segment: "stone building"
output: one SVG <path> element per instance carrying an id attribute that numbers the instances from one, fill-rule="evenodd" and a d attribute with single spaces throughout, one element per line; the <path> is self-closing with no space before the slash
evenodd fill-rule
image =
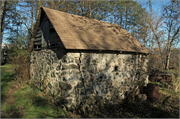
<path id="1" fill-rule="evenodd" d="M 41 16 L 39 29 L 34 42 L 34 47 L 31 53 L 31 60 L 30 69 L 31 83 L 43 91 L 46 96 L 53 102 L 63 104 L 69 106 L 78 105 L 82 102 L 83 103 L 93 104 L 98 101 L 103 103 L 114 104 L 121 102 L 134 89 L 138 89 L 140 82 L 145 82 L 147 78 L 147 61 L 146 57 L 149 52 L 145 47 L 126 30 L 119 25 L 109 23 L 101 21 L 67 13 L 47 8 L 41 7 Z"/>

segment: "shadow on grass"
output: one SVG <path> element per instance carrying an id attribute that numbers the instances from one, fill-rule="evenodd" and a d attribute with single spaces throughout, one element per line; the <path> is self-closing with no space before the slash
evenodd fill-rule
<path id="1" fill-rule="evenodd" d="M 5 112 L 1 111 L 2 113 L 1 114 L 1 118 L 22 118 L 23 116 L 23 112 L 20 111 L 22 110 L 18 110 L 14 105 L 9 107 L 11 108 L 7 110 L 9 111 L 3 111 Z"/>
<path id="2" fill-rule="evenodd" d="M 41 96 L 35 96 L 35 94 L 32 98 L 31 96 L 32 104 L 33 105 L 26 107 L 25 117 L 30 118 L 31 118 L 31 116 L 34 118 L 66 118 L 64 117 L 66 116 L 61 114 L 66 113 L 58 106 L 57 106 L 50 104 L 48 100 L 45 98 L 39 97 Z"/>
<path id="3" fill-rule="evenodd" d="M 128 114 L 126 113 L 130 113 L 131 114 L 131 118 L 134 117 L 149 118 L 163 118 L 172 117 L 172 115 L 168 112 L 163 110 L 161 106 L 157 107 L 153 107 L 151 103 L 147 100 L 146 101 L 140 104 L 135 104 L 127 102 L 124 104 L 120 105 L 121 108 L 123 108 L 123 113 Z"/>
<path id="4" fill-rule="evenodd" d="M 165 118 L 174 117 L 178 118 L 179 116 L 180 115 L 175 115 L 170 112 L 164 111 L 161 106 L 157 107 L 153 107 L 147 99 L 146 101 L 140 104 L 134 104 L 126 101 L 122 104 L 119 104 L 110 106 L 106 105 L 103 107 L 95 105 L 93 107 L 91 112 L 87 110 L 85 113 L 81 111 L 81 113 L 77 113 L 81 115 L 81 117 L 86 118 L 92 117 L 99 118 L 139 118 Z"/>
<path id="5" fill-rule="evenodd" d="M 96 118 L 109 118 L 138 118 L 136 117 L 143 118 L 166 118 L 173 117 L 178 118 L 179 115 L 163 110 L 161 106 L 153 107 L 151 103 L 147 100 L 142 103 L 138 104 L 131 103 L 126 100 L 123 104 L 119 104 L 110 106 L 111 105 L 107 105 L 101 106 L 103 105 L 97 105 L 97 103 L 92 107 L 92 111 L 90 111 L 86 110 L 85 112 L 83 111 L 79 108 L 75 110 L 67 111 L 73 113 L 76 115 L 80 115 L 81 118 L 91 118 L 89 117 Z M 70 118 L 73 116 L 71 115 L 67 116 L 64 111 L 64 114 L 66 115 L 58 114 L 58 113 L 62 111 L 62 107 L 54 105 L 48 103 L 48 100 L 38 96 L 37 96 L 33 98 L 33 106 L 34 104 L 35 108 L 40 107 L 47 111 L 47 112 L 50 111 L 48 107 L 53 108 L 51 109 L 55 111 L 52 113 L 44 113 L 44 112 L 39 115 L 39 117 L 43 118 L 47 117 L 58 118 L 62 118 L 67 117 L 65 118 Z"/>
<path id="6" fill-rule="evenodd" d="M 48 100 L 43 98 L 39 96 L 34 96 L 36 97 L 33 97 L 32 101 L 33 99 L 33 105 L 37 107 L 39 107 L 39 106 L 43 108 L 46 108 L 48 104 Z"/>

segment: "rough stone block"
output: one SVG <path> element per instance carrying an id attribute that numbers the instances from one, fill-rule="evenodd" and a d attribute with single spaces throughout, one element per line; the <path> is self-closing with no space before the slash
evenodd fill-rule
<path id="1" fill-rule="evenodd" d="M 69 81 L 71 81 L 78 80 L 80 76 L 78 75 L 72 75 L 69 77 Z"/>
<path id="2" fill-rule="evenodd" d="M 92 82 L 87 82 L 84 84 L 88 87 L 91 87 L 92 86 Z"/>
<path id="3" fill-rule="evenodd" d="M 62 66 L 62 70 L 71 69 L 78 69 L 78 65 L 74 64 L 71 64 L 67 65 L 63 64 Z"/>
<path id="4" fill-rule="evenodd" d="M 59 63 L 59 59 L 56 57 L 54 57 L 53 62 L 54 63 Z"/>
<path id="5" fill-rule="evenodd" d="M 70 65 L 67 65 L 63 64 L 62 66 L 62 70 L 70 69 L 69 66 Z"/>
<path id="6" fill-rule="evenodd" d="M 56 68 L 57 71 L 59 71 L 61 67 L 59 64 Z"/>
<path id="7" fill-rule="evenodd" d="M 55 78 L 55 72 L 53 72 L 55 71 L 51 72 L 51 77 L 54 78 Z"/>
<path id="8" fill-rule="evenodd" d="M 83 83 L 80 81 L 79 83 L 78 81 L 77 88 L 81 88 L 84 87 Z"/>
<path id="9" fill-rule="evenodd" d="M 75 63 L 78 64 L 80 63 L 79 58 L 75 58 Z"/>
<path id="10" fill-rule="evenodd" d="M 75 75 L 80 74 L 80 73 L 79 69 L 71 69 L 70 72 L 71 75 Z"/>
<path id="11" fill-rule="evenodd" d="M 87 104 L 90 105 L 94 105 L 96 101 L 95 97 L 91 95 L 86 99 Z"/>
<path id="12" fill-rule="evenodd" d="M 62 56 L 64 57 L 60 60 L 64 63 L 70 63 L 70 61 L 69 57 L 65 55 L 66 56 Z"/>
<path id="13" fill-rule="evenodd" d="M 111 100 L 111 95 L 109 94 L 107 94 L 106 97 L 107 100 Z"/>
<path id="14" fill-rule="evenodd" d="M 70 57 L 76 58 L 80 57 L 80 53 L 67 53 L 67 56 Z"/>
<path id="15" fill-rule="evenodd" d="M 147 98 L 146 94 L 138 94 L 137 96 L 140 102 L 142 102 L 146 100 Z"/>
<path id="16" fill-rule="evenodd" d="M 106 88 L 102 88 L 101 91 L 101 93 L 106 94 L 108 93 L 108 90 Z"/>
<path id="17" fill-rule="evenodd" d="M 70 71 L 68 70 L 63 70 L 61 73 L 61 75 L 69 75 L 70 73 Z"/>
<path id="18" fill-rule="evenodd" d="M 59 82 L 59 86 L 61 87 L 61 90 L 65 90 L 65 91 L 73 89 L 72 88 L 72 86 L 70 84 L 62 82 Z"/>
<path id="19" fill-rule="evenodd" d="M 86 95 L 86 93 L 85 89 L 81 89 L 80 95 Z"/>

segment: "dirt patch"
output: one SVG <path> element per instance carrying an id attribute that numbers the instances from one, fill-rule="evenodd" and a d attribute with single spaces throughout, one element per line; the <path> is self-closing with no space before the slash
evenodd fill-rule
<path id="1" fill-rule="evenodd" d="M 9 89 L 7 90 L 5 98 L 6 97 L 5 101 L 6 99 L 6 104 L 9 106 L 14 104 L 15 102 L 15 97 L 13 95 L 18 89 L 19 87 L 16 82 L 13 82 Z"/>
<path id="2" fill-rule="evenodd" d="M 38 93 L 37 96 L 39 96 L 43 98 L 44 97 L 44 93 L 42 92 L 40 93 Z"/>
<path id="3" fill-rule="evenodd" d="M 175 115 L 179 115 L 179 98 L 178 98 L 174 96 L 172 96 L 165 104 L 163 107 L 163 111 L 164 110 L 170 113 Z M 167 97 L 167 95 L 162 94 L 162 98 Z"/>
<path id="4" fill-rule="evenodd" d="M 9 110 L 5 112 L 6 111 L 1 111 L 1 118 L 21 118 L 25 115 L 23 114 L 24 110 L 24 107 L 15 107 L 17 108 L 12 108 Z"/>
<path id="5" fill-rule="evenodd" d="M 16 99 L 14 95 L 13 94 L 17 91 L 23 88 L 23 86 L 21 86 L 21 84 L 17 81 L 13 81 L 11 85 L 7 91 L 5 97 L 5 103 L 6 107 L 10 107 L 11 108 L 7 111 L 4 111 L 2 107 L 1 110 L 2 108 L 1 113 L 1 117 L 4 118 L 22 118 L 23 116 L 24 107 L 18 107 L 20 106 L 16 107 L 15 105 L 15 101 Z"/>
<path id="6" fill-rule="evenodd" d="M 92 111 L 81 111 L 81 108 L 80 108 L 76 110 L 76 114 L 80 115 L 81 117 L 79 118 L 108 118 L 139 118 L 170 118 L 168 117 L 174 118 L 178 118 L 179 116 L 179 100 L 178 96 L 174 95 L 171 96 L 165 104 L 162 103 L 165 98 L 170 95 L 165 95 L 161 93 L 160 94 L 158 101 L 155 103 L 153 103 L 148 100 L 145 101 L 141 103 L 132 103 L 127 100 L 125 100 L 123 104 L 112 105 L 112 106 L 107 105 L 101 106 L 97 104 L 95 105 L 91 105 L 93 106 Z M 70 116 L 72 117 L 71 114 L 70 112 Z"/>
<path id="7" fill-rule="evenodd" d="M 13 73 L 15 71 L 13 70 L 8 70 L 3 73 Z"/>

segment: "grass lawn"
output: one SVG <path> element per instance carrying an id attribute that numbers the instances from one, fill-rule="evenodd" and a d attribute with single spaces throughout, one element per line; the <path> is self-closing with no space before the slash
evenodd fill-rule
<path id="1" fill-rule="evenodd" d="M 92 112 L 89 112 L 83 113 L 78 110 L 71 111 L 67 111 L 58 106 L 49 103 L 47 99 L 43 96 L 41 92 L 32 88 L 31 86 L 26 84 L 22 82 L 14 81 L 13 78 L 14 73 L 13 72 L 12 67 L 10 64 L 6 64 L 2 66 L 1 67 L 1 117 L 8 118 L 64 118 L 83 118 L 88 117 L 97 118 L 101 117 L 102 118 L 159 118 L 178 118 L 179 116 L 179 93 L 174 91 L 170 88 L 163 87 L 159 82 L 158 85 L 160 85 L 160 96 L 158 101 L 155 105 L 151 103 L 147 100 L 139 104 L 135 104 L 128 102 L 125 101 L 125 103 L 111 106 L 107 106 L 109 105 L 103 107 L 98 105 L 94 105 L 92 109 Z M 162 105 L 162 101 L 167 95 L 171 95 L 171 97 L 165 105 Z"/>
<path id="2" fill-rule="evenodd" d="M 6 64 L 6 65 L 1 66 L 1 117 L 6 118 L 31 118 L 61 118 L 66 117 L 65 114 L 66 112 L 61 108 L 57 106 L 54 106 L 49 103 L 46 98 L 42 97 L 40 94 L 42 93 L 37 90 L 34 90 L 33 88 L 26 84 L 18 82 L 19 81 L 14 81 L 13 78 L 12 66 L 10 64 Z"/>
<path id="3" fill-rule="evenodd" d="M 14 74 L 11 69 L 12 68 L 10 64 L 6 64 L 6 65 L 1 66 L 1 105 L 4 103 L 5 99 L 5 97 L 7 90 L 12 83 L 13 78 L 13 74 Z"/>

